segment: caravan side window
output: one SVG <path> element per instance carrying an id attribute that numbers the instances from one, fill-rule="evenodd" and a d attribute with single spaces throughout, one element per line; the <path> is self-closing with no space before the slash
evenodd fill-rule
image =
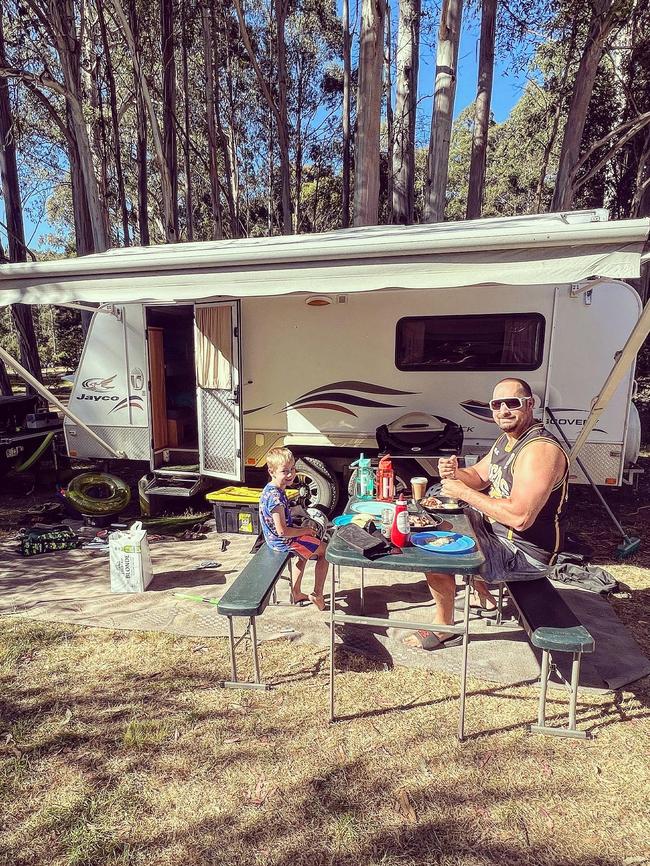
<path id="1" fill-rule="evenodd" d="M 472 371 L 535 370 L 542 364 L 545 323 L 544 317 L 537 313 L 518 313 L 457 316 L 406 317 L 397 321 L 396 338 L 396 367 L 403 371 L 420 370 L 434 371 L 462 369 Z"/>

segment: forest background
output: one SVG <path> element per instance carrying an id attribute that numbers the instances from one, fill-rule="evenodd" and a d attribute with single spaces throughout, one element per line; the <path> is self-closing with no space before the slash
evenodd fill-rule
<path id="1" fill-rule="evenodd" d="M 4 0 L 0 17 L 0 163 L 5 220 L 0 227 L 0 255 L 5 262 L 98 252 L 114 247 L 323 231 L 354 225 L 426 222 L 604 207 L 616 218 L 650 216 L 650 9 L 644 0 L 443 0 L 442 5 L 426 0 L 357 0 L 227 0 Z M 75 367 L 82 343 L 79 313 L 57 307 L 0 307 L 0 342 L 40 379 L 43 366 Z M 462 22 L 479 30 L 476 99 L 453 120 Z M 491 109 L 495 63 L 526 79 L 520 98 L 504 122 L 496 122 Z M 52 232 L 33 250 L 24 232 L 44 216 Z M 418 77 L 422 57 L 436 58 L 428 81 Z M 12 392 L 5 368 L 0 365 L 0 394 Z M 647 271 L 637 285 L 644 301 L 649 293 Z"/>

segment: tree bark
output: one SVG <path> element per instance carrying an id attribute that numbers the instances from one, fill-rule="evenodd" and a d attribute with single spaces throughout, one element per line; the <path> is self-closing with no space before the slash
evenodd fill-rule
<path id="1" fill-rule="evenodd" d="M 605 42 L 616 24 L 618 12 L 628 0 L 593 0 L 593 10 L 586 42 L 579 64 L 567 116 L 551 208 L 552 212 L 567 210 L 571 208 L 575 192 L 575 182 L 580 151 L 587 114 L 599 63 L 602 57 Z"/>
<path id="2" fill-rule="evenodd" d="M 440 22 L 437 51 L 433 109 L 425 186 L 425 199 L 424 222 L 430 223 L 444 220 L 449 152 L 457 76 L 457 62 L 462 20 L 463 0 L 443 0 Z"/>
<path id="3" fill-rule="evenodd" d="M 399 8 L 399 19 L 397 53 L 397 73 L 393 160 L 394 180 L 392 203 L 393 222 L 400 224 L 412 224 L 414 220 L 415 196 L 415 136 L 419 58 L 419 50 L 421 7 L 421 0 L 401 0 Z"/>
<path id="4" fill-rule="evenodd" d="M 174 19 L 173 0 L 160 0 L 161 51 L 163 68 L 162 72 L 163 78 L 163 148 L 170 184 L 171 214 L 175 236 L 178 240 L 179 232 L 178 207 L 178 176 L 176 122 L 175 100 L 176 96 L 176 73 L 174 49 Z"/>
<path id="5" fill-rule="evenodd" d="M 103 48 L 108 89 L 111 120 L 113 144 L 113 152 L 115 164 L 117 188 L 122 225 L 123 243 L 125 247 L 130 247 L 129 217 L 126 196 L 123 170 L 117 102 L 117 94 L 115 78 L 103 7 L 101 2 L 96 5 Z"/>
<path id="6" fill-rule="evenodd" d="M 212 31 L 210 23 L 210 10 L 205 6 L 201 6 L 202 19 L 205 75 L 206 85 L 206 123 L 209 160 L 209 169 L 211 212 L 211 238 L 220 240 L 223 236 L 219 187 L 215 117 L 213 50 L 211 37 Z"/>
<path id="7" fill-rule="evenodd" d="M 227 201 L 230 226 L 230 236 L 234 238 L 241 236 L 239 218 L 238 195 L 238 180 L 236 172 L 236 157 L 232 117 L 228 135 L 224 130 L 222 118 L 220 77 L 217 70 L 214 79 L 214 92 L 216 127 L 217 135 L 221 148 L 224 164 L 224 171 L 226 178 L 226 183 L 221 185 Z M 219 56 L 215 10 L 213 5 L 211 12 L 211 23 L 212 43 L 216 59 Z M 230 63 L 226 46 L 226 75 L 230 75 Z M 215 70 L 219 69 L 219 64 L 215 62 Z"/>
<path id="8" fill-rule="evenodd" d="M 392 99 L 392 39 L 391 12 L 390 5 L 386 3 L 385 28 L 384 82 L 386 112 L 386 139 L 387 143 L 386 190 L 386 196 L 389 208 L 393 198 L 394 172 L 393 152 L 394 144 L 394 121 Z M 392 218 L 392 213 L 389 209 L 389 213 Z"/>
<path id="9" fill-rule="evenodd" d="M 140 84 L 140 72 L 134 63 L 133 68 L 134 89 L 136 96 L 136 150 L 138 209 L 139 240 L 141 247 L 150 245 L 148 190 L 148 150 L 147 141 L 146 108 Z M 139 28 L 135 0 L 129 0 L 129 19 L 133 42 L 133 46 L 137 51 L 139 44 Z"/>
<path id="10" fill-rule="evenodd" d="M 378 214 L 380 179 L 380 126 L 382 91 L 382 74 L 384 55 L 384 28 L 386 9 L 385 0 L 362 0 L 358 79 L 357 114 L 355 145 L 354 226 L 377 225 Z"/>
<path id="11" fill-rule="evenodd" d="M 0 77 L 0 171 L 5 209 L 5 215 L 8 239 L 9 262 L 25 262 L 27 258 L 19 181 L 16 157 L 16 145 L 7 78 Z M 42 374 L 37 344 L 34 329 L 31 306 L 23 304 L 13 304 L 11 308 L 12 318 L 18 334 L 21 364 L 38 380 L 42 382 Z M 5 65 L 6 61 L 2 14 L 0 10 L 0 64 Z M 5 369 L 3 378 L 0 374 L 0 387 L 3 393 L 11 393 L 11 389 Z"/>
<path id="12" fill-rule="evenodd" d="M 342 14 L 343 22 L 343 93 L 342 116 L 343 149 L 342 160 L 342 226 L 346 229 L 350 224 L 350 205 L 351 147 L 350 125 L 351 111 L 351 39 L 349 17 L 349 0 L 343 0 Z"/>
<path id="13" fill-rule="evenodd" d="M 476 219 L 481 216 L 485 176 L 492 86 L 493 80 L 497 0 L 483 0 L 482 8 L 477 95 L 475 105 L 475 114 L 470 165 L 468 193 L 466 212 L 467 219 Z"/>
<path id="14" fill-rule="evenodd" d="M 183 153 L 185 173 L 185 200 L 187 231 L 187 241 L 194 241 L 193 187 L 192 168 L 190 156 L 190 104 L 188 58 L 188 44 L 189 38 L 187 16 L 185 3 L 181 3 L 181 27 L 182 31 L 181 42 L 181 55 L 183 90 L 184 122 L 184 136 Z"/>

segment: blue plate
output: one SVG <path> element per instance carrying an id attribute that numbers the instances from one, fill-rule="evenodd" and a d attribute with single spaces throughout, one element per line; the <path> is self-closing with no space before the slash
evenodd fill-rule
<path id="1" fill-rule="evenodd" d="M 353 514 L 345 514 L 334 518 L 332 521 L 332 524 L 337 527 L 347 525 L 351 523 L 355 515 Z"/>
<path id="2" fill-rule="evenodd" d="M 370 514 L 379 518 L 382 515 L 382 511 L 386 508 L 393 508 L 395 507 L 394 503 L 375 500 L 357 500 L 351 507 L 352 511 L 359 513 Z"/>
<path id="3" fill-rule="evenodd" d="M 476 548 L 476 544 L 474 540 L 468 536 L 453 532 L 443 531 L 429 531 L 410 534 L 410 539 L 411 543 L 421 549 L 434 554 L 451 554 L 455 555 L 472 553 Z M 429 542 L 436 538 L 442 538 L 442 537 L 451 539 L 450 543 L 439 547 L 432 546 Z"/>

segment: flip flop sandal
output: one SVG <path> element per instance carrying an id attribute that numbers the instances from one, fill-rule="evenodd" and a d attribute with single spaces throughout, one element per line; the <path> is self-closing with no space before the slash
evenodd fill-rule
<path id="1" fill-rule="evenodd" d="M 470 599 L 470 604 L 469 606 L 470 612 L 475 612 L 476 615 L 482 618 L 493 618 L 497 616 L 497 608 L 487 608 L 480 604 L 473 603 Z M 464 598 L 460 597 L 455 600 L 454 605 L 455 609 L 460 611 L 464 610 Z"/>
<path id="2" fill-rule="evenodd" d="M 306 606 L 311 603 L 309 596 L 295 600 L 293 593 L 290 593 L 290 603 L 293 605 L 302 607 Z"/>
<path id="3" fill-rule="evenodd" d="M 448 638 L 443 640 L 439 638 L 432 632 L 424 630 L 417 630 L 411 634 L 417 637 L 422 649 L 430 651 L 443 648 L 449 646 L 458 646 L 462 644 L 463 640 L 463 635 L 452 635 Z"/>

